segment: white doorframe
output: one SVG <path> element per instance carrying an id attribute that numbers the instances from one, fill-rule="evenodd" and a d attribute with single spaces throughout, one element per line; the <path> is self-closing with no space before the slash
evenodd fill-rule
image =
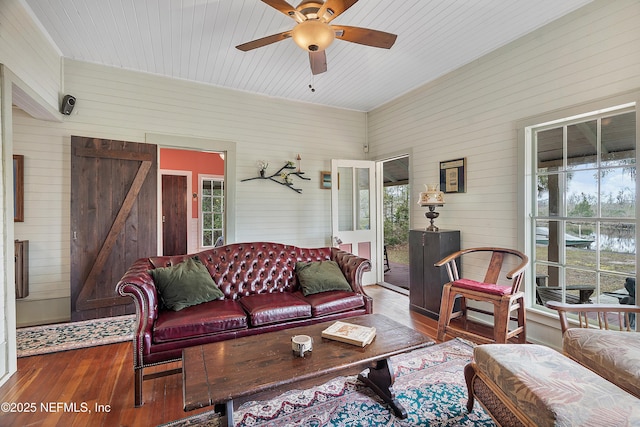
<path id="1" fill-rule="evenodd" d="M 383 210 L 384 196 L 384 188 L 383 183 L 384 179 L 383 172 L 383 166 L 384 160 L 375 162 L 375 180 L 376 202 L 375 208 L 377 213 L 376 220 L 376 240 L 381 243 L 377 245 L 377 258 L 384 262 L 384 214 Z M 378 268 L 376 274 L 376 283 L 384 283 L 384 268 Z"/>
<path id="2" fill-rule="evenodd" d="M 390 161 L 401 158 L 407 157 L 409 163 L 408 167 L 409 205 L 409 228 L 411 223 L 412 203 L 414 199 L 411 190 L 412 150 L 408 150 L 391 155 L 375 160 L 376 165 L 375 169 L 376 177 L 376 210 L 377 214 L 376 229 L 376 239 L 380 243 L 377 248 L 377 258 L 384 261 L 384 214 L 383 210 L 384 194 L 384 180 L 383 171 L 384 163 Z M 377 274 L 376 279 L 378 283 L 384 283 L 384 268 L 379 268 Z"/>
<path id="3" fill-rule="evenodd" d="M 225 168 L 224 166 L 225 176 L 225 244 L 234 243 L 236 240 L 236 173 L 236 143 L 231 141 L 213 140 L 175 135 L 171 135 L 147 133 L 145 136 L 148 143 L 156 144 L 159 148 L 176 148 L 197 151 L 216 152 L 224 154 Z M 159 248 L 157 253 L 161 253 L 161 248 Z M 158 222 L 158 227 L 162 224 Z M 158 216 L 159 221 L 162 217 Z"/>

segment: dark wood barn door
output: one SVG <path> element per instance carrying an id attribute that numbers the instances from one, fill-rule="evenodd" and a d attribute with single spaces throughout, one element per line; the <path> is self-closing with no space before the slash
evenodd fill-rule
<path id="1" fill-rule="evenodd" d="M 187 177 L 174 175 L 162 175 L 162 200 L 163 244 L 163 255 L 178 255 L 187 253 L 187 205 L 188 201 L 187 188 Z"/>
<path id="2" fill-rule="evenodd" d="M 136 259 L 157 254 L 157 149 L 156 145 L 71 136 L 71 318 L 75 321 L 134 313 L 133 304 L 116 294 L 115 285 L 126 270 Z"/>

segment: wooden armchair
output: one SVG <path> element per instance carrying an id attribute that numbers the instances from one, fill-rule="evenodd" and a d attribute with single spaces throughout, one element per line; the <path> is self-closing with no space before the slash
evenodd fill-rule
<path id="1" fill-rule="evenodd" d="M 528 263 L 528 256 L 516 250 L 492 247 L 482 247 L 460 250 L 437 262 L 435 266 L 446 266 L 450 282 L 444 285 L 439 316 L 437 339 L 443 341 L 447 332 L 470 339 L 476 342 L 487 342 L 506 343 L 509 338 L 517 337 L 518 342 L 522 343 L 526 342 L 526 326 L 524 292 L 521 288 L 525 269 Z M 486 253 L 490 258 L 483 282 L 461 278 L 456 262 L 461 256 L 473 253 L 477 254 Z M 467 311 L 474 311 L 494 316 L 493 340 L 478 334 L 471 332 L 467 329 Z M 512 283 L 507 286 L 497 284 L 505 259 L 514 257 L 517 264 L 512 270 L 506 273 L 506 278 Z M 487 302 L 493 304 L 493 312 L 467 306 L 467 299 Z M 450 320 L 459 316 L 462 320 L 462 329 L 450 327 Z M 456 298 L 460 298 L 460 311 L 452 313 Z M 509 330 L 509 320 L 514 320 L 518 323 L 514 329 Z"/>

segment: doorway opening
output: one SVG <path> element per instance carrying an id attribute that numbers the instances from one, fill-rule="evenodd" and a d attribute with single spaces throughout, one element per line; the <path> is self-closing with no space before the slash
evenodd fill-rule
<path id="1" fill-rule="evenodd" d="M 409 203 L 409 155 L 386 160 L 382 162 L 383 180 L 382 198 L 383 202 L 383 210 L 382 214 L 384 250 L 383 254 L 384 274 L 384 281 L 383 285 L 407 295 L 409 291 L 409 233 L 410 223 L 409 214 L 410 210 Z"/>
<path id="2" fill-rule="evenodd" d="M 225 153 L 162 147 L 160 151 L 160 162 L 162 178 L 162 190 L 160 196 L 162 211 L 162 221 L 161 236 L 163 255 L 176 255 L 196 252 L 221 243 L 225 240 L 224 202 L 225 194 Z M 178 183 L 174 185 L 169 185 L 174 181 Z"/>

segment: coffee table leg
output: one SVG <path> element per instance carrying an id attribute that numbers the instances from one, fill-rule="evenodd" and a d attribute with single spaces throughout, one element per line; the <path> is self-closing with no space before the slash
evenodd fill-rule
<path id="1" fill-rule="evenodd" d="M 361 373 L 357 378 L 368 386 L 386 402 L 389 404 L 398 418 L 403 419 L 407 417 L 407 413 L 405 409 L 396 398 L 393 388 L 395 377 L 391 363 L 389 359 L 384 359 L 377 362 L 375 367 L 370 368 L 369 372 L 366 376 Z"/>
<path id="2" fill-rule="evenodd" d="M 220 413 L 221 417 L 226 417 L 227 424 L 226 422 L 227 427 L 234 427 L 233 414 L 233 400 L 229 400 L 224 404 L 215 404 L 215 411 Z M 221 419 L 221 426 L 223 422 Z"/>

